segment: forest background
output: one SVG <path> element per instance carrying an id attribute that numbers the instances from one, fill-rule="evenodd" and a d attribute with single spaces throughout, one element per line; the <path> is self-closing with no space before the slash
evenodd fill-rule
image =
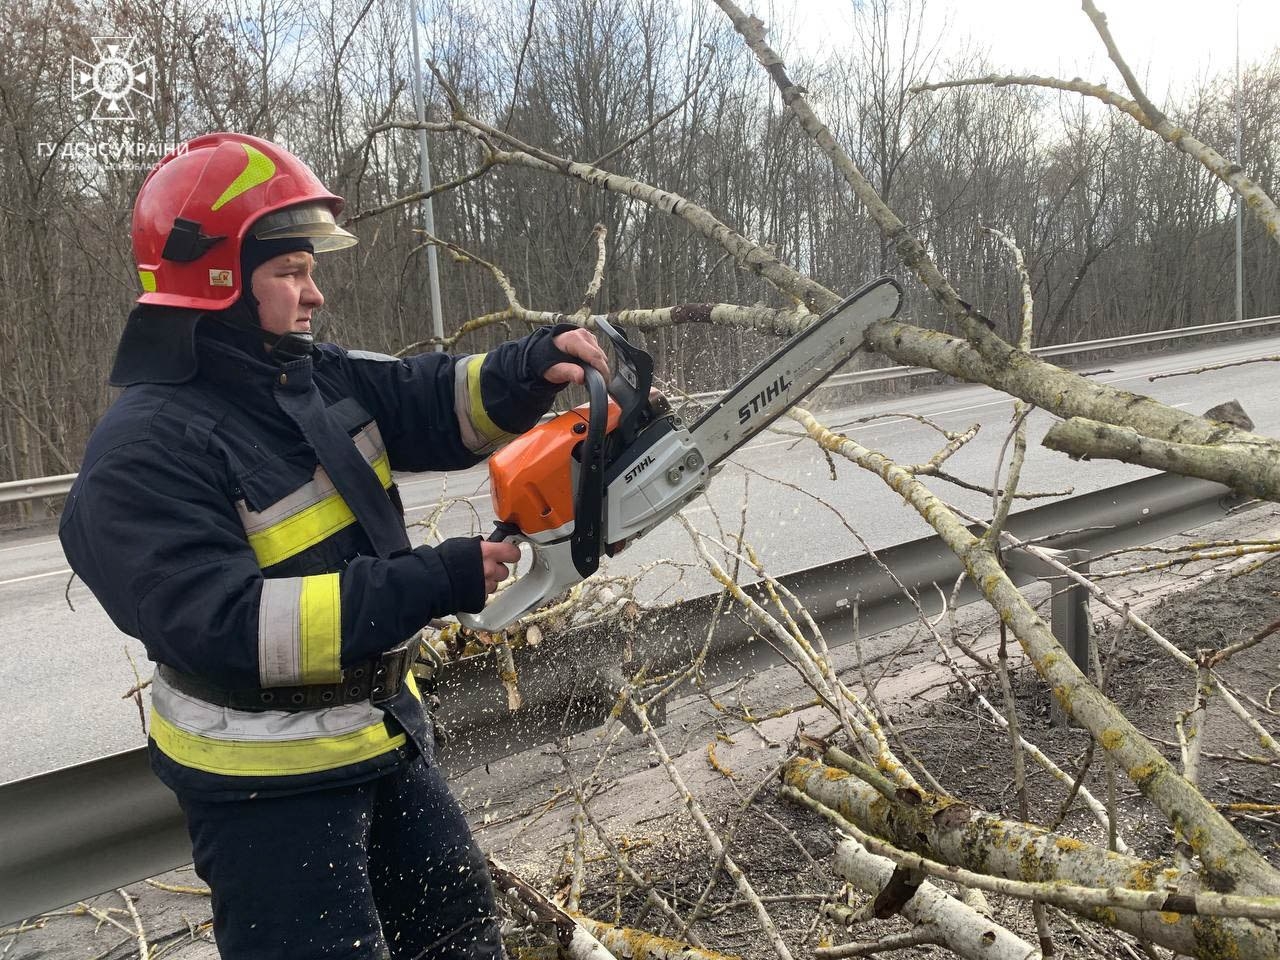
<path id="1" fill-rule="evenodd" d="M 417 133 L 378 126 L 414 117 L 412 39 L 403 0 L 226 0 L 217 4 L 0 0 L 8 30 L 0 38 L 0 480 L 73 472 L 89 431 L 112 399 L 105 379 L 120 329 L 138 289 L 128 238 L 132 200 L 159 148 L 217 128 L 247 132 L 286 144 L 343 197 L 361 246 L 320 262 L 325 340 L 387 352 L 431 348 L 426 259 L 418 204 L 395 202 L 419 190 Z M 1037 306 L 1036 346 L 1220 321 L 1234 315 L 1234 207 L 1231 193 L 1206 170 L 1119 114 L 1069 94 L 1028 87 L 970 87 L 912 95 L 912 84 L 1000 71 L 979 54 L 942 56 L 942 19 L 918 0 L 872 0 L 850 6 L 850 41 L 814 56 L 792 51 L 787 66 L 844 147 L 945 272 L 1008 339 L 1017 340 L 1019 285 L 977 226 L 996 226 L 1023 248 Z M 424 50 L 473 115 L 558 155 L 583 160 L 690 198 L 831 290 L 850 292 L 874 275 L 902 269 L 846 184 L 787 113 L 769 77 L 746 56 L 729 22 L 709 3 L 668 0 L 431 0 L 422 4 Z M 432 134 L 431 163 L 436 184 L 476 176 L 435 198 L 436 234 L 504 268 L 528 308 L 572 313 L 598 261 L 593 225 L 603 224 L 608 264 L 594 312 L 699 302 L 783 305 L 777 292 L 675 219 L 648 204 L 527 169 L 485 165 L 473 139 Z M 668 385 L 692 391 L 722 388 L 771 347 L 749 330 L 688 325 L 652 331 L 644 339 Z M 1280 149 L 1280 57 L 1280 51 L 1242 71 L 1238 106 L 1249 173 L 1273 196 Z M 94 96 L 77 96 L 72 57 L 93 64 L 103 37 L 127 37 L 130 58 L 154 57 L 130 122 L 94 120 Z M 1165 111 L 1211 143 L 1233 143 L 1237 112 L 1235 77 L 1223 74 L 1188 84 Z M 445 332 L 507 304 L 490 273 L 440 258 Z M 1280 313 L 1280 266 L 1257 219 L 1245 218 L 1244 314 Z M 946 329 L 941 313 L 915 283 L 906 283 L 912 322 Z M 450 348 L 473 353 L 523 331 L 498 324 L 465 336 Z M 427 117 L 447 120 L 448 103 L 428 73 Z"/>

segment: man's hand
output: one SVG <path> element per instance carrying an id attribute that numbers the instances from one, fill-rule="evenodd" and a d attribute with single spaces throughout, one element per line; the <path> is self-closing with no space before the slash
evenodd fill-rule
<path id="1" fill-rule="evenodd" d="M 506 564 L 519 562 L 520 556 L 519 548 L 511 542 L 482 540 L 481 544 L 486 594 L 493 594 L 499 585 L 509 577 L 511 572 Z"/>
<path id="2" fill-rule="evenodd" d="M 559 334 L 553 338 L 552 344 L 561 351 L 582 360 L 599 371 L 607 383 L 610 377 L 608 364 L 606 356 L 592 333 L 580 328 Z M 552 384 L 574 383 L 583 384 L 585 377 L 585 371 L 577 363 L 561 362 L 553 365 L 545 371 L 544 378 Z"/>

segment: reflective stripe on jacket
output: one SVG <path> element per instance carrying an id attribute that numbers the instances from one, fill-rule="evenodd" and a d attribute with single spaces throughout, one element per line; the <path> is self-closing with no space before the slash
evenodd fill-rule
<path id="1" fill-rule="evenodd" d="M 69 561 L 122 631 L 143 641 L 151 659 L 220 687 L 238 689 L 338 682 L 344 667 L 370 660 L 416 633 L 429 619 L 484 605 L 483 571 L 478 538 L 421 546 L 380 559 L 311 448 L 277 403 L 274 390 L 319 391 L 331 419 L 344 427 L 402 515 L 391 470 L 446 470 L 472 466 L 500 442 L 534 424 L 557 392 L 539 376 L 558 355 L 548 327 L 482 355 L 458 358 L 436 353 L 400 360 L 320 345 L 312 358 L 279 366 L 269 361 L 256 337 L 207 319 L 197 326 L 198 373 L 176 386 L 146 383 L 127 387 L 94 431 L 62 518 L 60 536 Z M 409 740 L 430 757 L 430 730 L 412 682 L 387 704 L 358 703 L 298 712 L 236 710 L 206 703 L 172 688 L 157 675 L 153 682 L 152 767 L 176 791 L 207 798 L 286 792 L 363 779 L 402 759 Z"/>

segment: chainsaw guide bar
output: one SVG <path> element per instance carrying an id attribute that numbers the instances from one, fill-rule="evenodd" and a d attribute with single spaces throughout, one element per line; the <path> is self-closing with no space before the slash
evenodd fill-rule
<path id="1" fill-rule="evenodd" d="M 862 332 L 871 322 L 896 316 L 901 304 L 902 289 L 893 278 L 883 277 L 872 282 L 814 321 L 724 394 L 694 424 L 690 431 L 711 468 L 717 465 L 805 397 L 854 355 L 861 345 Z"/>

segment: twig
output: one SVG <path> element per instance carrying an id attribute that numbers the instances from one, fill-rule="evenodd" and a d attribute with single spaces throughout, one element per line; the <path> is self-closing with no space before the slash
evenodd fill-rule
<path id="1" fill-rule="evenodd" d="M 615 951 L 619 956 L 649 960 L 741 960 L 735 956 L 717 952 L 669 938 L 656 936 L 648 932 L 607 924 L 587 916 L 574 913 L 574 917 L 608 948 Z"/>
<path id="2" fill-rule="evenodd" d="M 1022 740 L 1016 702 L 1009 676 L 1007 649 L 1007 630 L 1003 621 L 999 626 L 999 642 L 997 658 L 997 671 L 1004 699 L 1007 731 L 1012 756 L 1013 780 L 1018 804 L 1019 818 L 1025 822 L 1030 820 L 1026 783 L 1025 759 L 1021 747 Z M 1043 904 L 1039 901 L 1032 901 L 1032 910 L 1039 937 L 1042 956 L 1048 957 L 1054 954 L 1054 947 L 1045 918 Z"/>
<path id="3" fill-rule="evenodd" d="M 22 920 L 17 927 L 13 927 L 0 930 L 0 936 L 10 936 L 9 941 L 0 953 L 0 960 L 4 960 L 22 933 L 43 928 L 44 923 L 39 920 L 35 922 L 28 924 L 27 920 Z"/>
<path id="4" fill-rule="evenodd" d="M 585 832 L 584 828 L 585 818 L 585 800 L 580 791 L 575 790 L 575 808 L 572 820 L 572 870 L 571 881 L 566 901 L 566 908 L 571 911 L 579 911 L 585 876 Z"/>
<path id="5" fill-rule="evenodd" d="M 150 682 L 143 683 L 132 655 L 127 646 L 124 650 L 135 678 L 135 686 L 121 698 L 124 699 L 132 697 L 137 705 L 141 727 L 143 735 L 147 736 L 146 718 L 145 709 L 141 692 Z"/>
<path id="6" fill-rule="evenodd" d="M 629 148 L 686 105 L 697 94 L 713 60 L 709 56 L 705 61 L 703 73 L 698 77 L 687 95 L 668 110 L 663 112 L 644 128 L 622 143 L 590 162 L 591 167 L 600 167 L 606 162 Z"/>
<path id="7" fill-rule="evenodd" d="M 133 898 L 122 888 L 118 888 L 116 892 L 121 896 L 134 923 L 138 946 L 139 960 L 150 960 L 150 953 L 143 924 L 134 904 Z"/>
<path id="8" fill-rule="evenodd" d="M 1231 540 L 1195 541 L 1173 546 L 1164 546 L 1150 544 L 1119 548 L 1092 555 L 1089 560 L 1093 563 L 1129 553 L 1152 553 L 1181 554 L 1187 551 L 1201 551 L 1243 546 L 1280 546 L 1280 541 L 1273 539 L 1234 539 Z"/>
<path id="9" fill-rule="evenodd" d="M 1005 525 L 1024 462 L 1026 451 L 1026 435 L 1025 422 L 1034 407 L 1019 400 L 1014 403 L 1014 425 L 1010 434 L 1014 444 L 1014 453 L 1009 466 L 1006 491 L 998 499 L 993 492 L 993 519 L 982 539 L 982 544 L 988 548 L 997 548 L 999 532 Z M 1030 351 L 1033 327 L 1033 304 L 1031 284 L 1021 249 L 1012 239 L 994 228 L 984 227 L 984 231 L 998 240 L 1011 252 L 1020 281 L 1022 300 L 1020 332 L 1016 346 L 1020 351 Z M 1000 490 L 999 478 L 1005 447 L 1010 440 L 1007 436 L 996 459 L 996 476 L 992 485 L 993 491 Z M 1043 919 L 1038 913 L 1037 920 Z"/>
<path id="10" fill-rule="evenodd" d="M 711 825 L 697 800 L 690 791 L 653 727 L 644 707 L 632 700 L 630 706 L 643 731 L 648 738 L 671 781 L 680 795 L 688 812 L 701 831 L 716 858 L 723 860 L 724 869 L 733 878 L 741 896 L 751 901 L 757 918 L 776 956 L 781 960 L 792 960 L 792 956 L 770 916 L 746 876 L 733 859 L 724 849 L 722 841 Z"/>
<path id="11" fill-rule="evenodd" d="M 1223 648 L 1209 656 L 1208 666 L 1216 667 L 1234 655 L 1253 646 L 1280 630 L 1280 619 L 1261 629 L 1249 638 Z"/>
<path id="12" fill-rule="evenodd" d="M 486 157 L 477 168 L 446 182 L 434 185 L 428 190 L 415 192 L 395 199 L 376 207 L 360 211 L 343 219 L 341 226 L 346 227 L 363 220 L 384 214 L 398 208 L 422 202 L 444 193 L 457 189 L 486 175 L 494 165 L 494 160 Z"/>
<path id="13" fill-rule="evenodd" d="M 592 235 L 596 243 L 597 255 L 595 267 L 590 281 L 585 291 L 582 303 L 571 319 L 578 322 L 585 321 L 590 315 L 591 306 L 598 294 L 603 278 L 606 262 L 606 229 L 603 224 L 598 223 L 593 227 Z"/>
<path id="14" fill-rule="evenodd" d="M 509 130 L 520 95 L 520 87 L 523 70 L 527 53 L 533 37 L 537 0 L 530 0 L 524 35 L 516 65 L 512 86 L 512 97 L 503 126 L 503 130 Z"/>
<path id="15" fill-rule="evenodd" d="M 211 890 L 206 887 L 197 887 L 169 884 L 153 879 L 146 879 L 142 882 L 152 887 L 168 892 L 208 897 L 211 896 Z"/>
<path id="16" fill-rule="evenodd" d="M 512 648 L 505 635 L 499 635 L 501 638 L 494 648 L 494 652 L 499 678 L 506 692 L 508 711 L 513 714 L 522 707 L 522 697 L 519 685 L 519 679 L 514 660 Z"/>
<path id="17" fill-rule="evenodd" d="M 937 928 L 928 923 L 922 924 L 907 932 L 885 936 L 876 941 L 846 944 L 828 947 L 816 947 L 812 953 L 817 960 L 836 960 L 836 958 L 863 957 L 918 946 L 939 944 L 941 940 Z"/>
<path id="18" fill-rule="evenodd" d="M 1216 551 L 1196 552 L 1184 556 L 1137 566 L 1102 572 L 1091 572 L 1090 577 L 1094 580 L 1124 577 L 1178 567 L 1197 562 L 1226 559 L 1260 553 L 1280 553 L 1280 544 L 1270 543 L 1265 545 L 1239 546 Z"/>
<path id="19" fill-rule="evenodd" d="M 1157 374 L 1148 376 L 1148 382 L 1153 382 L 1157 380 L 1188 375 L 1197 375 L 1204 372 L 1209 372 L 1229 368 L 1263 362 L 1275 362 L 1280 361 L 1280 355 L 1257 357 L 1237 361 L 1208 365 L 1195 368 L 1166 373 Z"/>
<path id="20" fill-rule="evenodd" d="M 1067 795 L 1060 806 L 1057 814 L 1048 826 L 1048 830 L 1055 831 L 1063 824 L 1083 786 L 1084 781 L 1088 774 L 1094 755 L 1096 743 L 1091 737 L 1079 762 L 1077 771 L 1074 776 Z M 1108 815 L 1105 827 L 1110 832 L 1110 819 Z"/>
<path id="21" fill-rule="evenodd" d="M 136 931 L 130 929 L 109 915 L 111 911 L 105 911 L 92 906 L 82 901 L 77 904 L 78 908 L 82 909 L 101 923 L 109 923 L 128 935 L 132 938 L 136 937 Z"/>
<path id="22" fill-rule="evenodd" d="M 1269 766 L 1273 767 L 1278 765 L 1276 760 L 1271 758 L 1252 755 L 1238 751 L 1237 755 L 1223 754 L 1202 750 L 1202 757 L 1225 762 L 1235 762 L 1261 766 Z M 1180 746 L 1178 742 L 1153 736 L 1149 738 L 1154 742 L 1170 748 L 1179 748 Z"/>
<path id="23" fill-rule="evenodd" d="M 1103 769 L 1106 794 L 1107 828 L 1107 848 L 1111 851 L 1118 851 L 1121 844 L 1118 827 L 1116 762 L 1104 741 Z M 1091 618 L 1087 618 L 1088 644 L 1088 654 L 1096 685 L 1102 694 L 1106 695 L 1110 671 L 1115 663 L 1115 650 L 1119 640 L 1119 632 L 1113 636 L 1111 646 L 1108 652 L 1108 662 L 1104 671 L 1098 646 L 1094 641 Z"/>

